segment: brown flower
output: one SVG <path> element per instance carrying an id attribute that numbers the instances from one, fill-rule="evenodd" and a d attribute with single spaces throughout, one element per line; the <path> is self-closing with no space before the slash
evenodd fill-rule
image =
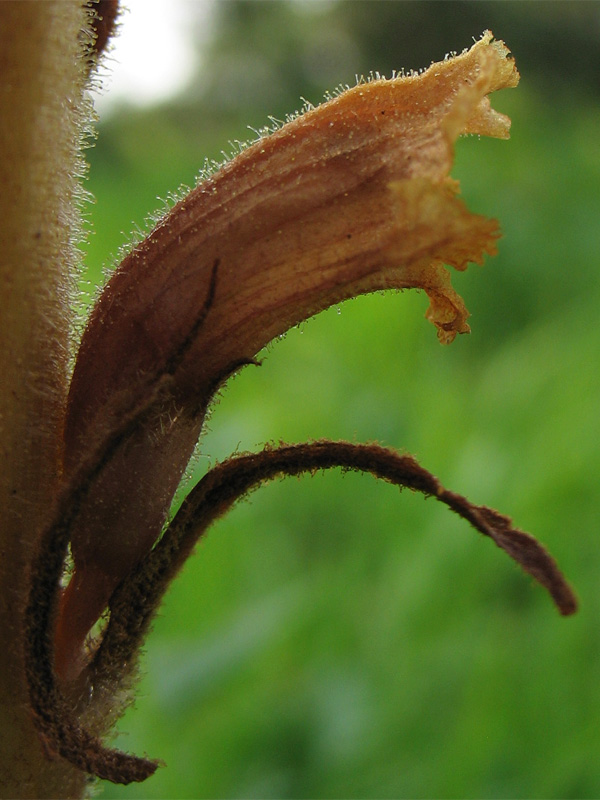
<path id="1" fill-rule="evenodd" d="M 449 505 L 504 549 L 549 589 L 563 614 L 575 611 L 575 600 L 551 558 L 531 537 L 513 528 L 508 518 L 447 491 L 412 459 L 379 447 L 327 442 L 281 447 L 232 459 L 211 471 L 193 492 L 156 547 L 174 493 L 200 433 L 208 405 L 221 383 L 243 365 L 251 363 L 267 343 L 299 322 L 346 298 L 386 288 L 421 288 L 430 296 L 429 318 L 443 344 L 468 331 L 466 306 L 453 289 L 445 264 L 461 270 L 495 252 L 498 223 L 471 213 L 457 196 L 458 184 L 449 178 L 455 138 L 466 132 L 508 138 L 510 120 L 490 108 L 488 93 L 517 84 L 519 76 L 506 47 L 488 32 L 468 51 L 432 66 L 421 74 L 363 83 L 305 112 L 242 151 L 180 201 L 123 260 L 93 310 L 81 344 L 70 389 L 65 430 L 64 486 L 53 523 L 46 533 L 34 571 L 34 589 L 29 614 L 31 704 L 48 747 L 87 771 L 122 782 L 144 778 L 156 768 L 154 763 L 106 750 L 72 720 L 59 688 L 79 682 L 98 687 L 123 683 L 134 666 L 137 649 L 166 586 L 209 523 L 252 486 L 274 476 L 337 466 L 364 471 L 433 496 Z M 56 626 L 57 584 L 69 540 L 76 569 L 60 601 Z M 88 633 L 107 606 L 111 614 L 101 642 L 86 647 Z"/>

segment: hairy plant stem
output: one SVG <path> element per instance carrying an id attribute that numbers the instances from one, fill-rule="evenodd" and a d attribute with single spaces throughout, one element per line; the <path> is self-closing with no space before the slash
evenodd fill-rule
<path id="1" fill-rule="evenodd" d="M 2 512 L 0 537 L 0 784 L 6 797 L 81 797 L 87 777 L 66 762 L 48 760 L 27 709 L 27 695 L 20 641 L 29 563 L 36 539 L 52 506 L 60 480 L 63 422 L 67 388 L 69 305 L 76 254 L 75 244 L 80 231 L 77 211 L 81 137 L 85 121 L 83 94 L 85 71 L 81 30 L 87 25 L 87 13 L 80 2 L 0 2 L 0 327 L 0 505 Z"/>

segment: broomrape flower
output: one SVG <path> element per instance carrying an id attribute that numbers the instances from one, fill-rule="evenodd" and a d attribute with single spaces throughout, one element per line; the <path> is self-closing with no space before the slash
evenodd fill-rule
<path id="1" fill-rule="evenodd" d="M 458 183 L 449 177 L 456 137 L 474 133 L 508 139 L 510 120 L 490 107 L 489 93 L 518 85 L 519 75 L 507 48 L 488 31 L 470 49 L 419 74 L 363 82 L 300 114 L 267 135 L 261 136 L 180 200 L 118 266 L 91 313 L 81 342 L 69 390 L 64 427 L 63 477 L 50 522 L 41 535 L 31 570 L 31 589 L 25 617 L 25 653 L 31 710 L 47 751 L 96 776 L 123 783 L 142 780 L 153 773 L 158 763 L 106 748 L 101 737 L 112 724 L 135 673 L 138 651 L 167 586 L 210 524 L 251 488 L 273 477 L 338 467 L 361 471 L 439 499 L 489 537 L 548 589 L 562 614 L 571 614 L 577 601 L 550 556 L 531 536 L 513 527 L 509 518 L 448 491 L 412 458 L 379 446 L 322 441 L 265 448 L 261 453 L 237 455 L 212 469 L 189 494 L 175 518 L 165 527 L 171 501 L 199 437 L 212 398 L 228 377 L 246 365 L 258 365 L 257 355 L 267 343 L 301 321 L 346 298 L 378 290 L 420 288 L 431 301 L 426 315 L 444 345 L 469 329 L 467 308 L 452 287 L 448 266 L 460 271 L 496 252 L 498 222 L 470 212 L 458 196 Z M 75 568 L 64 592 L 59 586 L 69 548 Z M 108 617 L 95 636 L 91 631 L 108 609 Z"/>

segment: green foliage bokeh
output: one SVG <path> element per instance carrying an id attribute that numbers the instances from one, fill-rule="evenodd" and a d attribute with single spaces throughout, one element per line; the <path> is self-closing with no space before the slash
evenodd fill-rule
<path id="1" fill-rule="evenodd" d="M 577 589 L 582 608 L 574 618 L 560 619 L 546 595 L 493 546 L 441 507 L 363 476 L 330 474 L 273 484 L 260 490 L 213 528 L 172 588 L 147 644 L 138 701 L 121 723 L 116 746 L 165 759 L 167 766 L 142 786 L 102 786 L 102 798 L 290 797 L 591 798 L 600 796 L 599 568 L 600 394 L 599 360 L 600 118 L 597 77 L 600 7 L 597 3 L 220 2 L 201 89 L 148 112 L 124 110 L 100 127 L 98 144 L 90 153 L 94 235 L 88 246 L 89 281 L 98 282 L 101 268 L 129 231 L 180 183 L 192 185 L 205 157 L 217 159 L 229 140 L 249 138 L 246 125 L 263 126 L 269 114 L 280 117 L 342 82 L 354 83 L 354 74 L 424 66 L 468 45 L 488 26 L 513 49 L 522 74 L 522 86 L 492 100 L 514 120 L 510 142 L 472 138 L 458 141 L 454 174 L 471 209 L 501 219 L 500 255 L 452 279 L 471 312 L 472 334 L 443 349 L 423 316 L 428 300 L 416 291 L 360 298 L 322 314 L 270 347 L 261 369 L 247 368 L 229 385 L 214 409 L 193 469 L 200 476 L 214 460 L 273 441 L 326 437 L 376 441 L 411 452 L 447 486 L 507 513 L 547 545 Z"/>

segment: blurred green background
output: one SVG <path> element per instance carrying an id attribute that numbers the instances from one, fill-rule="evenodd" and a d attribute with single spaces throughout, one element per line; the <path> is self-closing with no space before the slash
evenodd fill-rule
<path id="1" fill-rule="evenodd" d="M 360 298 L 326 312 L 270 347 L 261 370 L 246 369 L 230 384 L 215 407 L 194 466 L 197 475 L 235 450 L 255 450 L 267 441 L 327 437 L 377 441 L 415 454 L 448 487 L 509 514 L 548 546 L 578 591 L 582 606 L 575 618 L 561 619 L 545 594 L 502 553 L 442 507 L 364 476 L 334 473 L 270 484 L 216 525 L 171 589 L 147 645 L 138 700 L 123 719 L 115 746 L 163 758 L 168 765 L 143 785 L 101 786 L 101 798 L 279 797 L 284 798 L 594 798 L 600 797 L 600 547 L 598 542 L 600 466 L 600 278 L 600 5 L 595 2 L 220 2 L 210 6 L 210 29 L 197 32 L 205 47 L 201 73 L 185 94 L 149 111 L 123 107 L 99 126 L 99 139 L 89 154 L 92 234 L 87 249 L 89 280 L 95 282 L 125 238 L 179 184 L 192 185 L 206 157 L 219 159 L 231 140 L 253 138 L 250 131 L 297 108 L 362 73 L 426 66 L 490 28 L 511 47 L 522 75 L 520 88 L 494 96 L 493 104 L 514 119 L 510 142 L 469 138 L 458 141 L 454 174 L 471 209 L 500 219 L 504 235 L 497 257 L 452 279 L 471 312 L 472 334 L 445 348 L 438 344 L 433 327 L 422 319 L 428 300 L 416 291 Z"/>

